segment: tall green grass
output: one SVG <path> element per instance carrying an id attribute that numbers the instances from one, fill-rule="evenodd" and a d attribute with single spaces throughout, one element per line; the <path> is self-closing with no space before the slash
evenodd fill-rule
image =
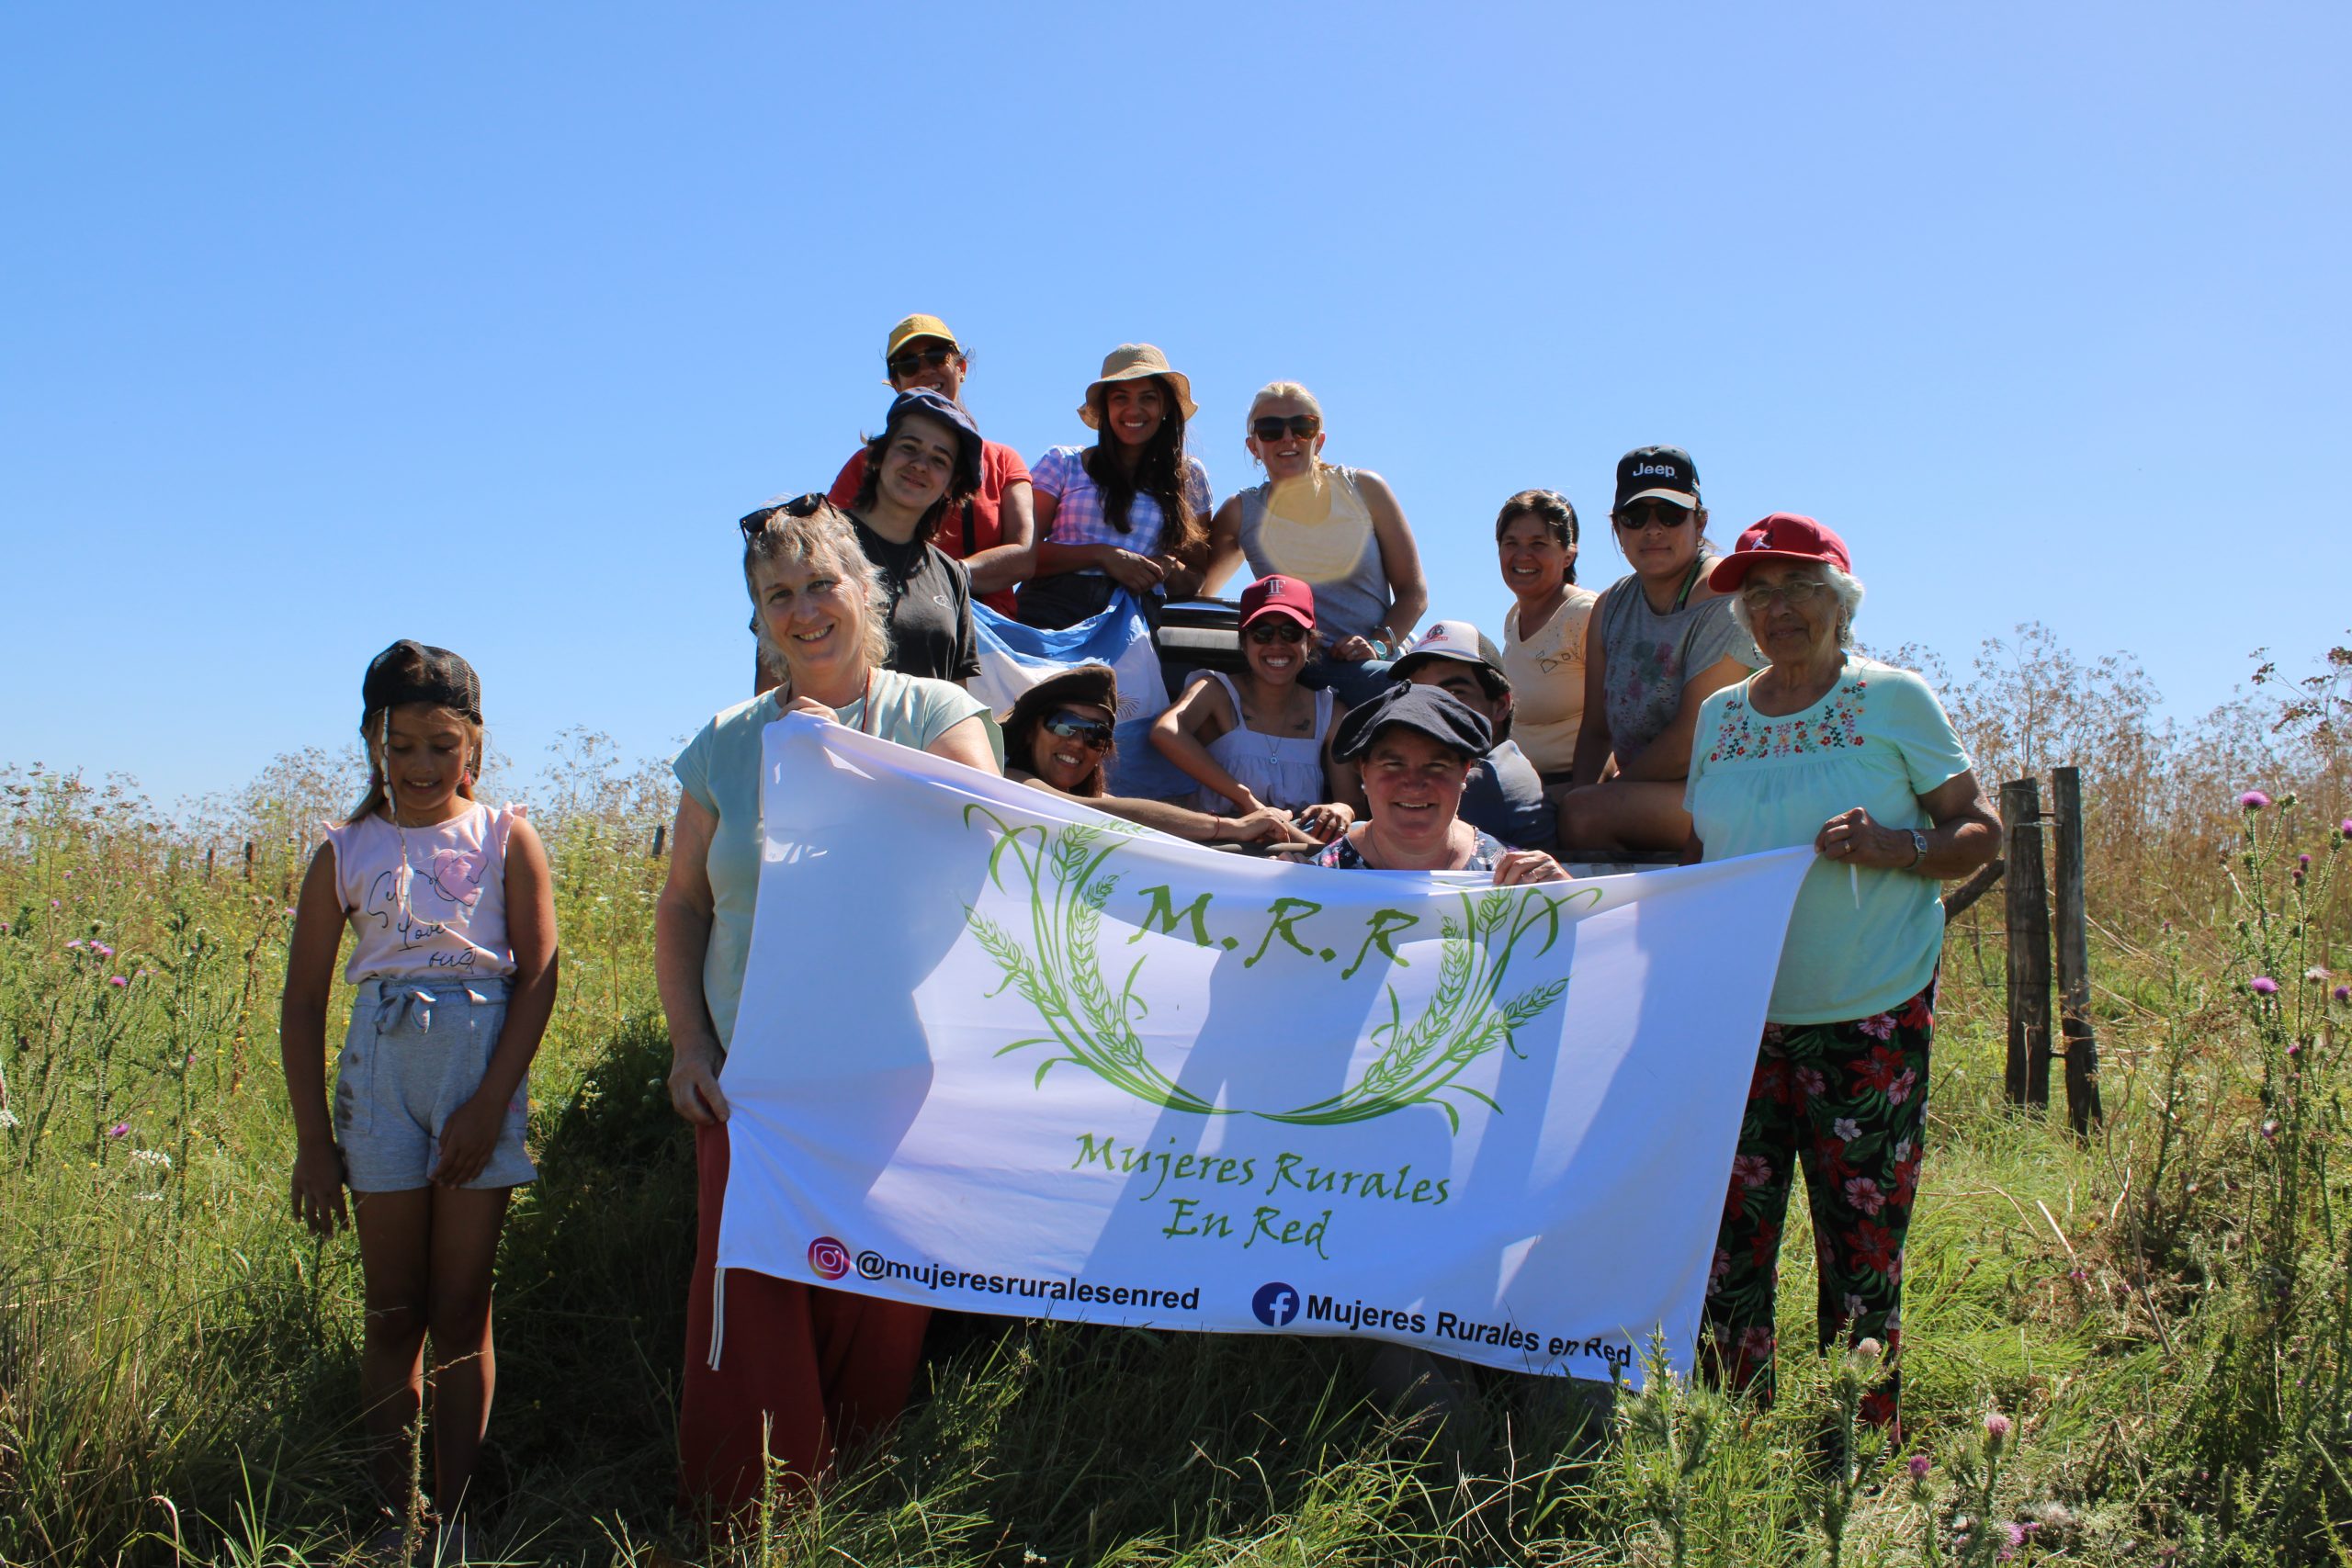
<path id="1" fill-rule="evenodd" d="M 2158 844 L 2095 862 L 2095 998 L 2109 1122 L 2089 1144 L 2001 1101 L 2001 931 L 1986 905 L 1955 924 L 1948 942 L 1925 1177 L 1906 1269 L 1902 1450 L 1825 1442 L 1849 1417 L 1862 1371 L 1845 1358 L 1789 1357 L 1769 1411 L 1661 1378 L 1638 1396 L 1591 1402 L 1556 1384 L 1490 1379 L 1475 1424 L 1437 1442 L 1365 1406 L 1353 1350 L 1331 1342 L 1136 1333 L 976 1320 L 942 1340 L 926 1394 L 884 1450 L 863 1456 L 839 1483 L 718 1540 L 673 1505 L 672 1467 L 690 1248 L 690 1148 L 668 1110 L 650 964 L 650 903 L 663 867 L 648 852 L 670 802 L 658 770 L 628 769 L 594 737 L 574 736 L 538 800 L 552 846 L 567 984 L 535 1076 L 533 1135 L 543 1178 L 514 1206 L 498 1280 L 502 1367 L 478 1539 L 505 1561 L 662 1564 L 2342 1562 L 2352 1535 L 2341 685 L 2287 683 L 2301 713 L 2152 735 L 2114 671 L 2059 668 L 2034 695 L 2042 754 L 1982 730 L 1984 715 L 2024 731 L 1983 671 L 1949 694 L 1996 777 L 2018 759 L 2067 761 L 2046 747 L 2130 742 L 2133 765 L 2092 792 L 2095 845 L 2126 817 Z M 289 757 L 246 796 L 166 821 L 127 787 L 40 772 L 0 773 L 0 1563 L 326 1563 L 350 1560 L 376 1525 L 356 1421 L 357 1256 L 347 1237 L 321 1246 L 287 1212 L 290 1152 L 274 1029 L 287 919 L 305 847 L 348 779 L 318 753 Z M 1811 1343 L 1802 1205 L 1792 1207 L 1784 1292 L 1784 1345 Z M 2263 784 L 2277 798 L 2254 811 L 2239 790 Z"/>

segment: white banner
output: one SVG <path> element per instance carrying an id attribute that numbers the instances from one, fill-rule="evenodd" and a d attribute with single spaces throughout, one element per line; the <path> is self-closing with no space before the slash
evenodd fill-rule
<path id="1" fill-rule="evenodd" d="M 1655 1330 L 1687 1371 L 1767 998 L 1809 847 L 1713 864 L 1498 891 L 1474 878 L 1295 866 L 1210 852 L 840 727 L 796 715 L 765 732 L 765 849 L 750 966 L 723 1085 L 734 1109 L 719 1264 L 944 1308 L 1212 1331 L 1368 1335 L 1514 1371 L 1638 1378 L 1641 1348 Z"/>

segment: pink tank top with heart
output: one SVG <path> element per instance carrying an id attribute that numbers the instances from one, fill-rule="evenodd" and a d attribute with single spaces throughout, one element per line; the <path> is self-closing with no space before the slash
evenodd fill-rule
<path id="1" fill-rule="evenodd" d="M 399 828 L 379 815 L 329 829 L 327 840 L 334 853 L 338 893 L 356 940 L 345 972 L 348 981 L 451 979 L 512 976 L 515 967 L 508 938 L 503 897 L 504 859 L 509 833 L 525 808 L 511 805 L 494 809 L 471 801 L 456 818 L 435 826 Z"/>

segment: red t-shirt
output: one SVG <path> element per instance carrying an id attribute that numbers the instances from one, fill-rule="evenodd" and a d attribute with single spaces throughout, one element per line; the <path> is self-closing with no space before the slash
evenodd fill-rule
<path id="1" fill-rule="evenodd" d="M 937 525 L 933 541 L 943 552 L 958 560 L 1002 544 L 1001 508 L 1003 493 L 1010 485 L 1031 482 L 1031 475 L 1019 453 L 1007 446 L 983 440 L 980 487 L 967 508 L 952 508 Z M 865 451 L 862 446 L 848 460 L 831 486 L 828 499 L 839 507 L 853 505 L 865 475 Z M 1009 589 L 974 597 L 1007 617 L 1014 615 L 1014 594 Z"/>

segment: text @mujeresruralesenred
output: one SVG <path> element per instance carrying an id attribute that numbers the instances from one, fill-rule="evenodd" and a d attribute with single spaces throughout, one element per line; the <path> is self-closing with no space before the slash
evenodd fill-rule
<path id="1" fill-rule="evenodd" d="M 1613 1373 L 1631 1366 L 1634 1346 L 1621 1335 L 1580 1337 L 1546 1334 L 1515 1324 L 1491 1322 L 1443 1309 L 1394 1308 L 1358 1300 L 1343 1300 L 1309 1292 L 1304 1294 L 1303 1307 L 1275 1316 L 1253 1300 L 1250 1310 L 1261 1323 L 1303 1321 L 1341 1332 L 1377 1333 L 1519 1351 L 1544 1363 L 1584 1357 L 1600 1361 Z M 898 1281 L 933 1291 L 956 1291 L 1043 1302 L 1150 1309 L 1188 1314 L 1199 1313 L 1201 1286 L 1180 1290 L 1156 1286 L 1100 1284 L 1076 1280 L 964 1269 L 931 1262 L 910 1263 L 867 1248 L 850 1257 L 843 1244 L 830 1236 L 817 1238 L 808 1250 L 812 1270 L 830 1280 L 849 1272 L 839 1265 L 849 1261 L 862 1280 Z"/>

